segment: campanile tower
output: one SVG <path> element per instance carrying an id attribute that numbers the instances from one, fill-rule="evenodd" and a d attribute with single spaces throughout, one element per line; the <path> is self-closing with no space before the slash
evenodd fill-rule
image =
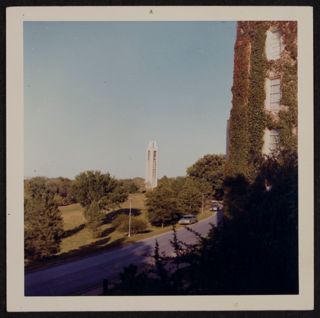
<path id="1" fill-rule="evenodd" d="M 152 189 L 156 187 L 157 185 L 157 168 L 158 152 L 158 148 L 156 142 L 157 141 L 150 141 L 146 151 L 146 177 L 145 181 L 147 190 L 148 189 Z"/>

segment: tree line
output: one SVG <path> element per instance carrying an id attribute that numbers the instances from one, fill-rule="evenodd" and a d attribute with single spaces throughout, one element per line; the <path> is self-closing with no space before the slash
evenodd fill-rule
<path id="1" fill-rule="evenodd" d="M 25 180 L 24 185 L 25 194 L 24 203 L 24 219 L 25 253 L 25 259 L 30 260 L 35 260 L 44 259 L 53 255 L 60 251 L 60 245 L 64 232 L 62 214 L 58 207 L 74 203 L 80 203 L 84 210 L 84 216 L 86 220 L 86 225 L 92 232 L 95 237 L 99 236 L 101 223 L 106 212 L 118 206 L 128 198 L 128 194 L 133 191 L 137 191 L 141 188 L 140 184 L 136 185 L 137 180 L 117 180 L 108 173 L 103 174 L 99 171 L 85 171 L 76 176 L 75 180 L 71 180 L 66 178 L 59 178 L 51 179 L 44 177 L 37 177 Z"/>
<path id="2" fill-rule="evenodd" d="M 151 191 L 145 192 L 144 180 L 140 178 L 118 180 L 109 174 L 98 171 L 86 171 L 77 175 L 74 180 L 60 177 L 51 179 L 44 177 L 37 177 L 25 180 L 25 198 L 24 202 L 25 218 L 25 259 L 30 260 L 44 259 L 59 252 L 64 232 L 62 214 L 58 206 L 79 203 L 83 208 L 87 227 L 91 230 L 93 237 L 101 237 L 101 226 L 105 217 L 109 212 L 119 208 L 121 203 L 125 202 L 128 198 L 129 194 L 139 192 L 146 193 L 146 204 L 148 211 L 148 220 L 133 217 L 131 221 L 132 233 L 143 232 L 148 228 L 148 221 L 155 226 L 162 226 L 176 223 L 183 214 L 198 214 L 204 201 L 214 196 L 221 197 L 223 175 L 224 155 L 206 155 L 189 168 L 185 177 L 170 178 L 164 177 L 159 180 L 159 185 Z M 112 221 L 114 228 L 125 233 L 128 228 L 128 215 L 121 214 Z"/>
<path id="3" fill-rule="evenodd" d="M 225 160 L 224 155 L 218 155 L 208 154 L 201 158 L 194 164 L 187 169 L 187 175 L 183 177 L 172 178 L 164 177 L 159 180 L 158 185 L 154 190 L 147 193 L 147 198 L 146 203 L 148 210 L 149 221 L 156 226 L 161 226 L 171 224 L 175 224 L 181 216 L 188 214 L 198 214 L 202 206 L 213 198 L 218 199 L 222 199 L 223 195 L 224 166 Z"/>

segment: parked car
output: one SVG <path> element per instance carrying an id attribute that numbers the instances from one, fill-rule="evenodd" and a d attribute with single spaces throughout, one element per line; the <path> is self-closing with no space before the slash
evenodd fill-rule
<path id="1" fill-rule="evenodd" d="M 184 215 L 178 222 L 179 224 L 184 225 L 192 224 L 198 222 L 197 218 L 195 217 L 197 216 L 191 215 Z"/>
<path id="2" fill-rule="evenodd" d="M 220 203 L 213 203 L 210 209 L 210 211 L 218 211 L 220 207 L 219 204 Z"/>

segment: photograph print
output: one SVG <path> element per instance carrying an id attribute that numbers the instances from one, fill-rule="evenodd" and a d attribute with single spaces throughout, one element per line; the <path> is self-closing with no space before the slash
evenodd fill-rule
<path id="1" fill-rule="evenodd" d="M 214 295 L 294 295 L 299 293 L 298 248 L 298 92 L 297 21 L 259 21 L 135 21 L 73 22 L 51 21 L 24 21 L 23 26 L 24 56 L 24 238 L 25 296 Z"/>

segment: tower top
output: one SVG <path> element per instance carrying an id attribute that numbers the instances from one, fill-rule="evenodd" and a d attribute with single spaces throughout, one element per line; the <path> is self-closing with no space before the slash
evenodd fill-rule
<path id="1" fill-rule="evenodd" d="M 157 167 L 158 153 L 158 149 L 156 141 L 150 141 L 146 150 L 146 180 L 145 178 L 146 189 L 152 189 L 156 187 L 157 185 Z"/>
<path id="2" fill-rule="evenodd" d="M 150 141 L 148 147 L 148 149 L 153 149 L 157 150 L 158 149 L 156 141 Z"/>

